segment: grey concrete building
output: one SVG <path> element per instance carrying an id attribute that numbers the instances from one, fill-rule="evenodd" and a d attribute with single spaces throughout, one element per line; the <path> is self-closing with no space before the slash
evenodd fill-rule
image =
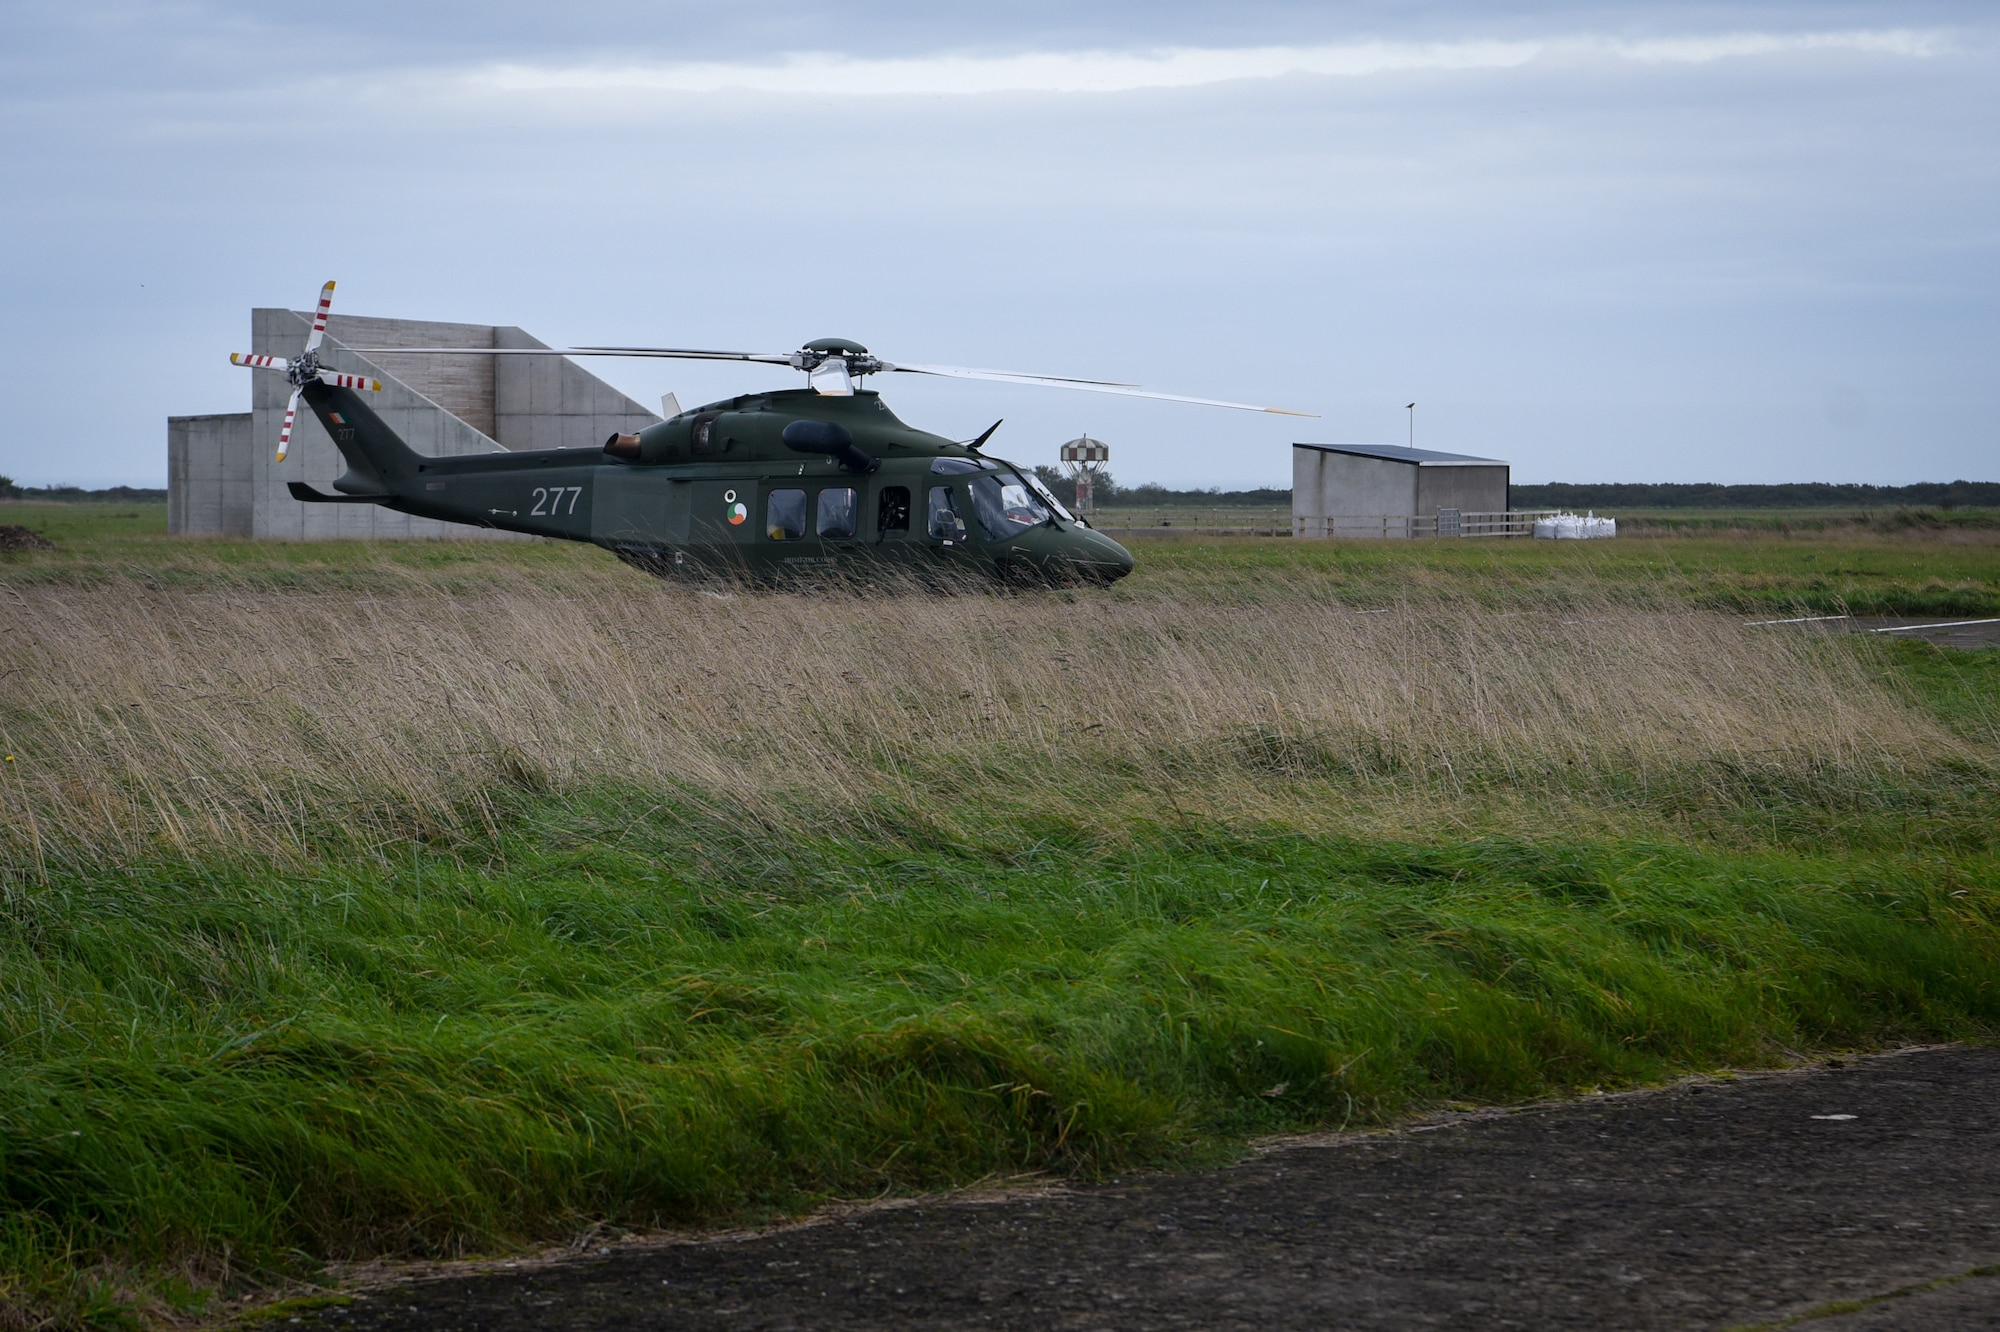
<path id="1" fill-rule="evenodd" d="M 1470 535 L 1490 526 L 1490 516 L 1504 514 L 1509 506 L 1510 466 L 1504 461 L 1398 446 L 1293 444 L 1293 533 L 1295 537 L 1356 536 Z M 1467 523 L 1469 514 L 1482 516 Z"/>
<path id="2" fill-rule="evenodd" d="M 251 535 L 253 524 L 251 496 L 252 413 L 174 417 L 168 419 L 168 515 L 170 532 L 243 537 Z"/>
<path id="3" fill-rule="evenodd" d="M 384 389 L 366 396 L 374 410 L 417 452 L 436 455 L 597 445 L 612 433 L 635 431 L 661 418 L 572 362 L 559 356 L 432 356 L 354 353 L 350 346 L 539 348 L 547 346 L 519 328 L 333 314 L 320 356 L 327 368 L 377 377 Z M 302 480 L 324 490 L 347 469 L 344 460 L 315 417 L 302 410 L 286 460 L 274 461 L 290 386 L 280 373 L 245 369 L 252 410 L 240 414 L 168 418 L 169 524 L 173 533 L 303 540 L 438 537 L 532 539 L 494 530 L 413 517 L 368 505 L 307 504 L 291 498 L 286 483 Z M 255 309 L 248 352 L 295 358 L 302 353 L 312 315 L 281 309 Z"/>

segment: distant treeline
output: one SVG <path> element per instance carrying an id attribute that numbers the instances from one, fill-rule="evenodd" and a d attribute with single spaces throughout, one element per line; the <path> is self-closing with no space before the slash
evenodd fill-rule
<path id="1" fill-rule="evenodd" d="M 142 488 L 123 486 L 94 490 L 73 486 L 22 487 L 9 477 L 0 476 L 0 499 L 30 499 L 34 500 L 127 502 L 144 500 L 165 501 L 168 492 L 164 489 Z"/>
<path id="2" fill-rule="evenodd" d="M 1119 486 L 1109 472 L 1099 473 L 1094 489 L 1094 501 L 1101 506 L 1289 506 L 1291 495 L 1290 488 L 1263 488 L 1244 490 L 1207 489 L 1177 490 L 1150 483 L 1129 487 Z M 1067 505 L 1075 502 L 1075 482 L 1055 468 L 1043 465 L 1034 469 L 1038 477 Z"/>
<path id="3" fill-rule="evenodd" d="M 1511 489 L 1511 507 L 1518 509 L 1760 509 L 1929 507 L 1933 508 L 2000 507 L 2000 482 L 1973 482 L 1961 480 L 1945 483 L 1925 483 L 1903 486 L 1814 483 L 1751 485 L 1640 483 L 1515 485 Z"/>
<path id="4" fill-rule="evenodd" d="M 1637 483 L 1513 485 L 1510 506 L 1516 509 L 1646 509 L 1967 508 L 2000 508 L 2000 482 L 1954 481 L 1901 486 L 1816 483 L 1752 485 Z M 1108 472 L 1100 474 L 1094 495 L 1099 506 L 1163 506 L 1290 505 L 1291 489 L 1273 487 L 1245 490 L 1177 490 L 1150 483 L 1121 487 Z M 1053 467 L 1039 466 L 1036 474 L 1067 504 L 1074 502 L 1075 482 Z"/>

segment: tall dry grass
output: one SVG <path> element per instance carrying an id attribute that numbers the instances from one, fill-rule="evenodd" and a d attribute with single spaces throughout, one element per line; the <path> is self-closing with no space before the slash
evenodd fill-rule
<path id="1" fill-rule="evenodd" d="M 1084 813 L 1124 804 L 1241 819 L 1299 802 L 1287 783 L 1329 780 L 1413 808 L 1479 782 L 1552 789 L 1723 765 L 1887 775 L 1951 752 L 1954 743 L 1886 687 L 1852 646 L 1757 630 L 1713 613 L 1582 606 L 1557 617 L 1430 601 L 1380 613 L 1355 612 L 1313 586 L 1259 588 L 1255 598 L 723 593 L 638 581 L 550 592 L 523 578 L 464 595 L 416 584 L 404 593 L 295 593 L 221 585 L 186 591 L 127 585 L 9 590 L 0 600 L 0 741 L 7 746 L 5 855 L 17 869 L 49 859 L 231 851 L 285 857 L 337 832 L 365 841 L 474 834 L 523 788 L 556 794 L 606 780 L 638 784 L 780 829 L 888 808 L 949 821 L 1000 809 Z"/>
<path id="2" fill-rule="evenodd" d="M 619 574 L 482 569 L 476 583 L 370 567 L 364 588 L 292 590 L 202 570 L 181 588 L 110 579 L 0 589 L 0 1013 L 0 1150 L 15 1206 L 0 1205 L 0 1328 L 220 1317 L 219 1291 L 342 1256 L 493 1251 L 619 1227 L 721 1220 L 1028 1169 L 1096 1173 L 1178 1161 L 1245 1135 L 1382 1119 L 1436 1100 L 1507 1100 L 1850 1045 L 1990 1035 L 1996 1021 L 1990 743 L 1952 740 L 1884 682 L 1880 649 L 1560 588 L 1561 610 L 1514 612 L 1415 587 L 1406 606 L 1359 614 L 1308 573 L 1164 574 L 1105 595 L 709 594 Z M 1875 791 L 1939 830 L 1924 851 L 1814 841 Z M 1737 847 L 1649 835 L 1711 796 Z M 1525 837 L 1456 837 L 1497 807 Z M 1806 837 L 1750 825 L 1790 800 Z M 1934 763 L 1975 759 L 1956 792 Z"/>

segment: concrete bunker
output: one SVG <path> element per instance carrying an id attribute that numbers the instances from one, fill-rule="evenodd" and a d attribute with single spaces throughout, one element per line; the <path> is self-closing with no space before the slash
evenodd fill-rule
<path id="1" fill-rule="evenodd" d="M 517 327 L 371 317 L 332 313 L 320 357 L 328 368 L 379 377 L 384 389 L 368 398 L 382 419 L 419 453 L 441 455 L 601 445 L 608 435 L 635 433 L 662 418 L 574 363 L 560 356 L 420 356 L 378 352 L 363 358 L 349 346 L 536 349 L 548 346 Z M 251 411 L 233 414 L 169 417 L 169 531 L 179 534 L 306 540 L 441 537 L 523 540 L 518 534 L 401 514 L 369 504 L 309 504 L 293 499 L 286 485 L 299 480 L 327 492 L 347 463 L 316 418 L 302 411 L 285 462 L 273 460 L 289 388 L 279 374 L 247 373 Z M 295 358 L 302 352 L 313 315 L 286 309 L 253 309 L 250 352 Z"/>

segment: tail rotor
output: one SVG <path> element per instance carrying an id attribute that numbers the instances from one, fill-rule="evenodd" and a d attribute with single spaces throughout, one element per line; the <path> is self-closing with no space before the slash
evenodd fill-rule
<path id="1" fill-rule="evenodd" d="M 319 350 L 324 338 L 335 282 L 330 280 L 322 288 L 309 335 L 302 355 L 295 361 L 272 355 L 233 353 L 230 358 L 232 364 L 250 368 L 282 371 L 293 387 L 287 406 L 275 460 L 282 462 L 286 457 L 303 389 L 309 382 L 316 381 L 332 387 L 380 391 L 382 386 L 378 379 L 323 369 L 319 362 Z"/>

